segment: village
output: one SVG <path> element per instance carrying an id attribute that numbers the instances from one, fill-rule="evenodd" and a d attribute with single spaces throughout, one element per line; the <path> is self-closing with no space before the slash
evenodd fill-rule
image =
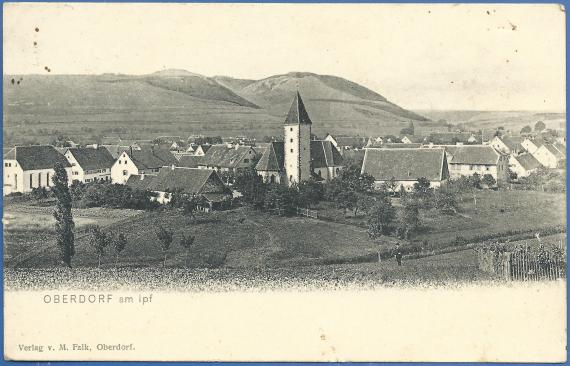
<path id="1" fill-rule="evenodd" d="M 58 265 L 50 210 L 55 201 L 51 194 L 57 165 L 65 170 L 75 217 L 76 254 L 73 266 L 86 267 L 149 266 L 207 268 L 291 267 L 362 263 L 358 270 L 370 270 L 370 264 L 412 268 L 415 274 L 421 272 L 427 258 L 444 258 L 441 262 L 428 261 L 433 268 L 425 271 L 463 279 L 514 276 L 512 268 L 505 274 L 500 264 L 485 263 L 481 253 L 515 242 L 527 247 L 532 241 L 535 251 L 551 245 L 548 279 L 560 277 L 565 254 L 565 220 L 559 214 L 564 208 L 566 150 L 565 131 L 546 129 L 541 121 L 516 133 L 502 129 L 487 131 L 454 130 L 418 135 L 412 122 L 397 136 L 345 136 L 330 134 L 319 137 L 312 134 L 313 121 L 298 90 L 283 123 L 283 134 L 258 141 L 246 136 L 158 136 L 153 140 L 81 145 L 65 140 L 53 145 L 15 146 L 4 151 L 4 186 L 5 262 L 7 267 L 46 267 Z M 546 212 L 536 211 L 543 207 L 554 207 Z"/>

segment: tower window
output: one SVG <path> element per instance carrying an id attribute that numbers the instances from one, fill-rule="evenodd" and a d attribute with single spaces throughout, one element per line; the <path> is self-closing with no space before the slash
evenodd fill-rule
<path id="1" fill-rule="evenodd" d="M 293 153 L 293 149 L 290 149 L 290 152 Z"/>
<path id="2" fill-rule="evenodd" d="M 290 139 L 291 144 L 293 141 L 293 139 Z"/>
<path id="3" fill-rule="evenodd" d="M 290 131 L 293 131 L 293 128 L 291 126 Z"/>

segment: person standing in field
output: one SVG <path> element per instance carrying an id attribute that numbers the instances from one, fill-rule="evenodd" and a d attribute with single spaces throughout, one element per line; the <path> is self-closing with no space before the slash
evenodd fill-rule
<path id="1" fill-rule="evenodd" d="M 394 252 L 395 257 L 399 267 L 400 266 L 402 265 L 402 252 L 401 252 L 399 244 L 396 244 L 396 246 Z"/>

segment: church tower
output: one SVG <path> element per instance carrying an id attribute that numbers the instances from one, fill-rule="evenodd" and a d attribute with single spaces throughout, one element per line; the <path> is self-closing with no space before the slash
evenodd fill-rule
<path id="1" fill-rule="evenodd" d="M 311 127 L 312 123 L 306 110 L 299 92 L 297 92 L 284 123 L 284 165 L 286 177 L 289 186 L 300 181 L 309 179 L 311 175 L 310 147 L 311 131 Z"/>

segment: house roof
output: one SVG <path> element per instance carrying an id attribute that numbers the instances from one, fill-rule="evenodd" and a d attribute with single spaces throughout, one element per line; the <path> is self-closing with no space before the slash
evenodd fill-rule
<path id="1" fill-rule="evenodd" d="M 385 148 L 389 149 L 410 148 L 419 148 L 423 145 L 420 143 L 407 143 L 409 144 L 403 143 L 377 143 L 375 142 L 366 148 Z"/>
<path id="2" fill-rule="evenodd" d="M 432 133 L 425 139 L 429 142 L 433 142 L 435 144 L 453 144 L 457 142 L 462 142 L 466 143 L 474 135 L 469 132 L 441 132 L 437 133 Z M 480 142 L 480 137 L 475 136 Z"/>
<path id="3" fill-rule="evenodd" d="M 313 124 L 307 112 L 299 92 L 297 92 L 295 96 L 289 111 L 285 120 L 285 124 Z"/>
<path id="4" fill-rule="evenodd" d="M 256 170 L 263 171 L 279 171 L 283 170 L 284 164 L 284 142 L 273 142 L 265 149 L 261 157 L 256 166 Z"/>
<path id="5" fill-rule="evenodd" d="M 207 180 L 214 180 L 218 183 L 217 187 L 208 186 L 208 193 L 226 193 L 223 183 L 215 171 L 207 169 L 184 168 L 178 167 L 173 169 L 168 167 L 161 169 L 156 177 L 147 185 L 147 189 L 152 191 L 167 192 L 181 191 L 188 194 L 196 194 L 205 193 Z"/>
<path id="6" fill-rule="evenodd" d="M 104 148 L 69 148 L 68 150 L 73 156 L 77 161 L 80 167 L 85 170 L 106 169 L 111 168 L 115 161 L 115 160 L 108 150 Z"/>
<path id="7" fill-rule="evenodd" d="M 525 153 L 518 156 L 512 156 L 512 158 L 517 160 L 520 165 L 526 170 L 532 170 L 540 167 L 542 165 L 541 164 L 533 155 L 529 153 Z"/>
<path id="8" fill-rule="evenodd" d="M 52 146 L 48 145 L 36 145 L 32 146 L 16 146 L 3 157 L 6 159 L 12 159 L 16 160 L 23 170 L 53 169 L 56 163 L 61 163 L 65 167 L 69 167 L 71 166 L 67 159 Z"/>
<path id="9" fill-rule="evenodd" d="M 563 144 L 557 141 L 552 144 L 554 148 L 555 148 L 559 151 L 560 151 L 565 158 L 566 154 L 566 146 Z"/>
<path id="10" fill-rule="evenodd" d="M 147 190 L 148 186 L 156 177 L 155 175 L 150 175 L 144 174 L 146 175 L 130 175 L 126 183 L 126 185 L 136 189 L 143 190 Z"/>
<path id="11" fill-rule="evenodd" d="M 120 155 L 125 151 L 129 150 L 130 147 L 127 145 L 102 145 L 103 148 L 107 149 L 114 159 L 117 159 L 119 155 Z"/>
<path id="12" fill-rule="evenodd" d="M 201 164 L 203 165 L 204 160 L 204 156 L 186 155 L 182 155 L 179 161 L 178 166 L 183 167 L 192 168 L 196 168 Z"/>
<path id="13" fill-rule="evenodd" d="M 135 165 L 140 169 L 155 169 L 170 165 L 178 165 L 178 160 L 174 156 L 169 150 L 150 147 L 145 146 L 140 150 L 136 150 L 134 149 L 125 151 L 129 156 Z"/>
<path id="14" fill-rule="evenodd" d="M 366 137 L 354 136 L 330 136 L 336 141 L 338 146 L 349 146 L 357 148 L 361 148 L 365 146 L 367 142 L 368 139 Z"/>
<path id="15" fill-rule="evenodd" d="M 404 135 L 400 138 L 402 139 L 405 137 L 409 139 L 412 143 L 421 143 L 425 140 L 425 136 L 413 135 Z M 409 143 L 408 145 L 410 145 Z"/>
<path id="16" fill-rule="evenodd" d="M 544 144 L 543 147 L 547 149 L 550 152 L 558 159 L 563 159 L 565 158 L 565 154 L 556 148 L 554 145 L 550 144 Z"/>
<path id="17" fill-rule="evenodd" d="M 342 166 L 343 162 L 342 157 L 337 149 L 330 141 L 322 140 L 314 140 L 310 142 L 310 154 L 313 168 L 334 167 L 338 166 Z"/>
<path id="18" fill-rule="evenodd" d="M 226 168 L 232 168 L 236 167 L 239 163 L 252 148 L 248 146 L 237 146 L 229 147 L 224 144 L 220 144 L 216 145 L 212 145 L 206 153 L 205 152 L 203 163 L 204 165 L 221 167 Z"/>
<path id="19" fill-rule="evenodd" d="M 498 162 L 501 155 L 491 146 L 487 145 L 449 145 L 444 147 L 448 153 L 447 158 L 449 164 L 460 164 L 483 165 L 496 165 Z"/>
<path id="20" fill-rule="evenodd" d="M 430 149 L 420 148 L 396 149 L 380 149 L 370 148 L 366 150 L 362 168 L 362 172 L 370 174 L 378 181 L 386 181 L 393 178 L 398 181 L 414 181 L 421 177 L 424 177 L 431 181 L 442 181 L 444 173 L 445 150 L 441 148 L 434 148 Z"/>
<path id="21" fill-rule="evenodd" d="M 497 137 L 512 151 L 513 150 L 517 151 L 524 150 L 524 146 L 523 148 L 522 143 L 524 140 L 524 138 L 519 136 L 499 136 L 501 137 Z"/>

